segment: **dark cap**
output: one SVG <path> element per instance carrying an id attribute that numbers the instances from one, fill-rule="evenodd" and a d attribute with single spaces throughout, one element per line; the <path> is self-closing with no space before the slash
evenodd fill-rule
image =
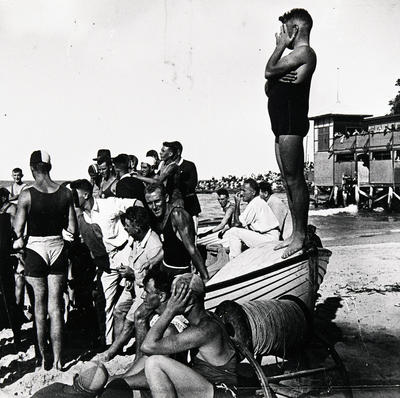
<path id="1" fill-rule="evenodd" d="M 96 161 L 97 161 L 103 158 L 109 158 L 107 159 L 111 160 L 111 153 L 109 149 L 99 149 L 97 152 L 97 157 L 92 159 Z"/>
<path id="2" fill-rule="evenodd" d="M 129 156 L 126 154 L 119 154 L 119 155 L 113 158 L 112 159 L 114 163 L 121 164 L 129 164 Z"/>
<path id="3" fill-rule="evenodd" d="M 30 159 L 30 165 L 41 163 L 44 163 L 51 164 L 50 157 L 50 155 L 46 152 L 42 150 L 37 150 L 32 153 Z"/>

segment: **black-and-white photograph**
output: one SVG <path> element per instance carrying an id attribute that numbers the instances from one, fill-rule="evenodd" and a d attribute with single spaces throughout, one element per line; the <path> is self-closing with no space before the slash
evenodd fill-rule
<path id="1" fill-rule="evenodd" d="M 400 397 L 400 1 L 392 0 L 14 0 L 0 1 L 0 144 L 0 398 L 207 398 Z"/>

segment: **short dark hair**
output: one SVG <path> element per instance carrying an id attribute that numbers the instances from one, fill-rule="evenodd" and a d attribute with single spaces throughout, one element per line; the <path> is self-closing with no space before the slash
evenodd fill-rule
<path id="1" fill-rule="evenodd" d="M 126 154 L 119 154 L 117 157 L 113 158 L 114 165 L 119 168 L 126 170 L 129 168 L 129 156 Z"/>
<path id="2" fill-rule="evenodd" d="M 145 285 L 152 279 L 153 279 L 155 288 L 160 291 L 166 293 L 167 297 L 171 297 L 171 290 L 173 279 L 173 277 L 168 274 L 168 273 L 164 271 L 157 268 L 157 267 L 149 270 L 145 276 L 143 280 L 143 285 Z"/>
<path id="3" fill-rule="evenodd" d="M 88 168 L 88 174 L 90 175 L 94 174 L 98 175 L 98 169 L 97 164 L 91 164 Z"/>
<path id="4" fill-rule="evenodd" d="M 134 155 L 128 155 L 128 158 L 129 160 L 132 164 L 134 168 L 136 168 L 138 164 L 138 158 Z"/>
<path id="5" fill-rule="evenodd" d="M 258 194 L 260 189 L 258 184 L 254 179 L 250 178 L 244 180 L 244 184 L 248 184 L 255 192 L 257 196 Z"/>
<path id="6" fill-rule="evenodd" d="M 269 182 L 265 181 L 261 181 L 259 184 L 259 187 L 260 191 L 265 192 L 269 193 L 267 194 L 272 194 L 272 186 Z"/>
<path id="7" fill-rule="evenodd" d="M 8 199 L 10 195 L 10 193 L 8 189 L 4 187 L 0 187 L 0 197 L 6 197 Z"/>
<path id="8" fill-rule="evenodd" d="M 162 145 L 170 149 L 173 154 L 174 157 L 176 157 L 178 153 L 178 147 L 176 143 L 176 141 L 172 141 L 174 142 L 163 142 L 163 144 Z"/>
<path id="9" fill-rule="evenodd" d="M 147 150 L 146 156 L 154 157 L 157 160 L 159 160 L 159 156 L 157 151 L 155 150 L 149 150 L 148 152 Z"/>
<path id="10" fill-rule="evenodd" d="M 72 190 L 76 190 L 78 189 L 86 192 L 92 194 L 93 190 L 93 187 L 91 183 L 86 179 L 79 179 L 70 183 L 70 186 Z"/>
<path id="11" fill-rule="evenodd" d="M 293 19 L 298 19 L 302 21 L 308 28 L 310 30 L 311 30 L 313 25 L 313 21 L 311 15 L 305 9 L 299 8 L 294 8 L 278 18 L 280 22 L 285 23 Z"/>
<path id="12" fill-rule="evenodd" d="M 49 173 L 52 167 L 50 163 L 40 162 L 36 163 L 33 163 L 30 165 L 33 170 L 40 173 Z"/>
<path id="13" fill-rule="evenodd" d="M 134 223 L 143 230 L 148 230 L 150 226 L 150 218 L 148 212 L 144 207 L 132 206 L 128 208 L 127 208 L 126 212 L 121 216 L 121 220 L 124 224 L 126 219 L 128 219 L 132 222 Z"/>
<path id="14" fill-rule="evenodd" d="M 160 183 L 153 183 L 146 186 L 144 192 L 146 194 L 150 194 L 154 192 L 159 189 L 160 190 L 162 195 L 165 196 L 166 194 L 166 190 L 164 184 Z"/>
<path id="15" fill-rule="evenodd" d="M 13 169 L 12 172 L 13 173 L 21 173 L 22 175 L 22 169 L 18 167 L 17 167 Z"/>
<path id="16" fill-rule="evenodd" d="M 178 141 L 174 141 L 174 143 L 178 151 L 181 153 L 183 152 L 183 145 Z"/>
<path id="17" fill-rule="evenodd" d="M 223 188 L 221 188 L 216 191 L 217 195 L 224 195 L 228 197 L 229 197 L 229 193 L 227 189 Z"/>

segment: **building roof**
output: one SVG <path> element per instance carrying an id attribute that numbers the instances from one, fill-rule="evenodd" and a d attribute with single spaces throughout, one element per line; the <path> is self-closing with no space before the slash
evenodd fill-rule
<path id="1" fill-rule="evenodd" d="M 388 121 L 400 121 L 400 114 L 394 114 L 390 115 L 385 115 L 381 116 L 371 117 L 366 118 L 365 122 L 369 122 Z"/>
<path id="2" fill-rule="evenodd" d="M 327 117 L 336 118 L 356 118 L 363 119 L 367 117 L 371 117 L 373 115 L 367 114 L 351 114 L 331 113 L 325 113 L 327 114 L 323 114 L 309 117 L 310 120 L 313 120 L 323 118 L 329 118 Z"/>

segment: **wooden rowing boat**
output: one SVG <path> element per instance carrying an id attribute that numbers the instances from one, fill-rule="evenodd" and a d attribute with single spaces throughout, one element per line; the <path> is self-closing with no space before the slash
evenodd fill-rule
<path id="1" fill-rule="evenodd" d="M 284 261 L 281 257 L 283 250 L 273 251 L 276 242 L 271 242 L 258 247 L 249 249 L 222 267 L 207 283 L 205 303 L 206 309 L 213 310 L 224 300 L 231 300 L 239 303 L 260 299 L 276 299 L 285 295 L 293 295 L 303 300 L 310 310 L 313 310 L 318 289 L 326 272 L 331 252 L 325 248 L 310 250 L 304 253 L 294 255 Z"/>

